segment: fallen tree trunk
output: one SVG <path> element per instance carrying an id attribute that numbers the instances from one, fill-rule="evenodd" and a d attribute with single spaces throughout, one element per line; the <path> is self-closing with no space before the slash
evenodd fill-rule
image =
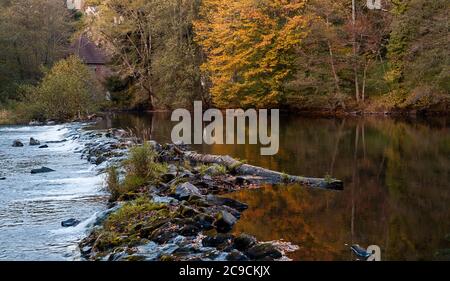
<path id="1" fill-rule="evenodd" d="M 192 161 L 209 164 L 219 164 L 224 166 L 229 170 L 234 171 L 237 175 L 250 176 L 256 181 L 264 182 L 274 184 L 298 183 L 310 187 L 327 189 L 338 190 L 344 190 L 343 182 L 335 179 L 321 178 L 312 178 L 289 175 L 264 168 L 243 163 L 227 155 L 223 156 L 206 154 L 201 154 L 191 151 L 185 151 L 175 146 L 174 150 L 185 158 Z"/>

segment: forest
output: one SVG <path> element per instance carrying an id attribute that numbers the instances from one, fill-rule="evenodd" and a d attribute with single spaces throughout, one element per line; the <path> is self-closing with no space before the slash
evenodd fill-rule
<path id="1" fill-rule="evenodd" d="M 94 110 L 168 110 L 180 107 L 191 108 L 194 100 L 201 100 L 210 107 L 225 108 L 280 108 L 290 112 L 320 112 L 333 115 L 343 112 L 448 112 L 450 82 L 448 20 L 449 2 L 444 0 L 382 0 L 380 9 L 369 4 L 379 1 L 347 0 L 232 0 L 228 1 L 208 0 L 87 0 L 84 4 L 91 12 L 68 10 L 64 1 L 52 0 L 2 0 L 0 14 L 0 111 L 3 119 L 11 111 L 24 115 L 29 119 L 67 119 L 83 114 L 84 102 L 97 105 Z M 69 57 L 71 43 L 81 36 L 86 36 L 107 54 L 112 75 L 100 83 L 82 71 L 84 66 L 71 59 L 65 73 L 51 68 Z M 58 95 L 75 96 L 68 112 L 52 112 Z M 111 94 L 110 102 L 103 102 L 99 95 L 106 90 Z M 70 94 L 65 94 L 66 89 L 72 89 Z M 82 82 L 84 76 L 89 82 Z M 64 85 L 68 80 L 74 83 Z"/>

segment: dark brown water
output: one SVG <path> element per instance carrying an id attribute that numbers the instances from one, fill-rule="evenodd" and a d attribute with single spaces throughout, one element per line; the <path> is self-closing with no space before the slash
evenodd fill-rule
<path id="1" fill-rule="evenodd" d="M 354 260 L 346 244 L 359 244 L 364 247 L 371 245 L 380 245 L 382 260 L 419 260 L 450 259 L 450 123 L 448 118 L 398 120 L 382 117 L 358 119 L 311 119 L 281 115 L 280 128 L 280 152 L 272 157 L 260 155 L 258 145 L 200 145 L 193 148 L 203 153 L 226 154 L 245 160 L 249 163 L 292 174 L 321 177 L 328 175 L 344 180 L 345 190 L 341 192 L 313 190 L 299 186 L 270 186 L 256 190 L 248 190 L 229 195 L 249 204 L 249 208 L 235 227 L 234 231 L 249 233 L 264 241 L 283 239 L 299 246 L 299 250 L 289 256 L 296 260 Z M 169 143 L 171 129 L 175 123 L 170 122 L 170 115 L 164 114 L 120 114 L 109 117 L 99 124 L 100 128 L 113 127 L 147 129 L 155 140 Z"/>

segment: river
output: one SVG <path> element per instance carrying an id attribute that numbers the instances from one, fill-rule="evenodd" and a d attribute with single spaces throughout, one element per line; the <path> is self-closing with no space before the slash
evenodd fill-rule
<path id="1" fill-rule="evenodd" d="M 282 115 L 280 125 L 280 152 L 274 156 L 260 156 L 258 145 L 197 145 L 192 148 L 202 153 L 227 154 L 242 159 L 246 159 L 248 163 L 296 175 L 323 177 L 327 175 L 344 180 L 345 191 L 314 190 L 300 186 L 265 186 L 259 189 L 246 190 L 228 195 L 250 205 L 234 228 L 235 233 L 245 232 L 256 236 L 261 241 L 286 240 L 300 247 L 288 256 L 295 260 L 354 260 L 348 245 L 359 244 L 364 247 L 375 244 L 380 247 L 382 260 L 417 260 L 448 259 L 450 250 L 450 118 L 414 119 L 399 119 L 383 117 L 336 119 L 312 119 L 295 116 Z M 101 188 L 102 176 L 97 174 L 95 167 L 75 153 L 84 143 L 79 139 L 70 139 L 66 142 L 51 145 L 47 150 L 34 147 L 12 148 L 13 139 L 26 141 L 33 136 L 42 142 L 65 139 L 80 128 L 77 124 L 42 127 L 0 127 L 0 177 L 7 177 L 0 184 L 0 260 L 52 260 L 77 259 L 75 243 L 87 233 L 86 225 L 94 213 L 105 209 L 105 195 Z M 121 128 L 144 132 L 159 142 L 169 142 L 173 125 L 168 114 L 137 114 L 127 113 L 111 115 L 89 129 Z M 84 221 L 75 228 L 61 228 L 61 220 L 76 218 Z M 41 166 L 55 168 L 56 172 L 45 174 L 31 175 L 30 170 Z"/>
<path id="2" fill-rule="evenodd" d="M 81 124 L 42 126 L 0 126 L 0 177 L 6 177 L 0 183 L 0 260 L 73 260 L 78 259 L 77 248 L 78 241 L 85 236 L 87 231 L 86 225 L 92 219 L 93 215 L 105 209 L 106 195 L 102 188 L 103 177 L 97 173 L 95 166 L 90 164 L 77 153 L 84 145 L 77 132 L 81 129 Z M 62 228 L 61 221 L 73 218 L 83 221 L 78 226 L 69 228 Z M 30 174 L 31 170 L 43 166 L 56 170 L 55 172 L 40 174 Z M 47 144 L 49 148 L 42 148 L 28 145 L 30 137 L 38 139 L 42 145 Z M 17 139 L 24 143 L 24 147 L 12 147 L 12 142 Z"/>
<path id="3" fill-rule="evenodd" d="M 381 249 L 381 260 L 421 260 L 450 259 L 450 121 L 448 117 L 423 119 L 418 117 L 406 119 L 379 116 L 362 118 L 332 119 L 313 119 L 296 116 L 280 115 L 280 152 L 274 156 L 261 156 L 259 145 L 196 145 L 192 148 L 203 153 L 227 154 L 240 159 L 245 159 L 248 163 L 295 175 L 322 177 L 329 175 L 344 181 L 345 190 L 341 192 L 309 189 L 299 186 L 266 187 L 238 192 L 230 196 L 251 205 L 234 228 L 235 233 L 245 232 L 254 235 L 261 241 L 269 241 L 283 239 L 299 246 L 299 250 L 289 255 L 294 260 L 354 260 L 348 245 L 359 244 L 364 247 L 377 244 Z M 169 114 L 116 114 L 98 124 L 98 128 L 119 127 L 140 130 L 147 129 L 153 139 L 162 142 L 169 142 L 172 125 Z"/>

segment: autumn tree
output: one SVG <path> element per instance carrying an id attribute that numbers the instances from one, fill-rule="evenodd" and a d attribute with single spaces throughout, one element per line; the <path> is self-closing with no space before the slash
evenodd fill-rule
<path id="1" fill-rule="evenodd" d="M 66 53 L 71 33 L 71 19 L 63 1 L 47 0 L 11 0 L 9 1 L 2 1 L 0 8 L 0 85 L 0 102 L 8 98 L 16 98 L 15 93 L 18 84 L 25 82 L 28 83 L 36 83 L 41 77 L 42 74 L 41 67 L 51 67 L 53 63 L 63 57 Z"/>
<path id="2" fill-rule="evenodd" d="M 450 6 L 449 2 L 445 0 L 428 1 L 424 0 L 392 0 L 393 6 L 391 12 L 394 16 L 388 48 L 389 70 L 385 77 L 387 81 L 391 83 L 393 91 L 387 97 L 391 105 L 398 107 L 407 107 L 426 108 L 432 106 L 444 106 L 450 102 L 450 52 L 448 47 L 450 43 L 448 32 L 448 13 Z"/>
<path id="3" fill-rule="evenodd" d="M 200 1 L 178 0 L 134 0 L 130 1 L 118 0 L 107 0 L 103 1 L 95 1 L 99 11 L 98 15 L 87 19 L 88 30 L 96 40 L 101 42 L 104 48 L 110 51 L 114 59 L 114 64 L 119 72 L 122 79 L 129 79 L 129 89 L 134 99 L 131 106 L 146 109 L 164 108 L 185 105 L 192 100 L 194 96 L 201 96 L 201 91 L 199 69 L 200 62 L 198 49 L 193 40 L 192 22 L 196 16 Z"/>
<path id="4" fill-rule="evenodd" d="M 309 34 L 296 50 L 297 54 L 295 61 L 297 69 L 294 79 L 288 82 L 286 88 L 287 102 L 287 106 L 294 109 L 307 109 L 325 107 L 332 109 L 337 109 L 345 106 L 345 101 L 348 96 L 349 89 L 351 86 L 349 80 L 349 65 L 351 53 L 350 39 L 348 34 L 345 29 L 345 24 L 348 18 L 350 12 L 348 4 L 342 1 L 318 0 L 309 0 L 306 6 L 305 11 L 311 18 Z"/>
<path id="5" fill-rule="evenodd" d="M 50 119 L 64 121 L 84 117 L 98 109 L 104 99 L 101 95 L 101 87 L 93 72 L 77 57 L 71 56 L 66 59 L 58 61 L 45 75 L 41 82 L 36 86 L 22 86 L 23 97 L 22 102 L 19 107 L 22 115 L 29 120 L 35 119 L 40 120 Z"/>
<path id="6" fill-rule="evenodd" d="M 299 0 L 264 0 L 260 1 L 252 0 L 232 0 L 228 1 L 210 0 L 204 0 L 201 9 L 201 19 L 195 22 L 195 29 L 197 36 L 197 40 L 202 47 L 207 57 L 206 62 L 202 65 L 202 69 L 211 82 L 211 94 L 215 105 L 219 107 L 275 107 L 283 100 L 284 83 L 293 76 L 295 69 L 295 49 L 306 35 L 309 18 L 302 13 L 305 5 L 305 1 Z"/>

